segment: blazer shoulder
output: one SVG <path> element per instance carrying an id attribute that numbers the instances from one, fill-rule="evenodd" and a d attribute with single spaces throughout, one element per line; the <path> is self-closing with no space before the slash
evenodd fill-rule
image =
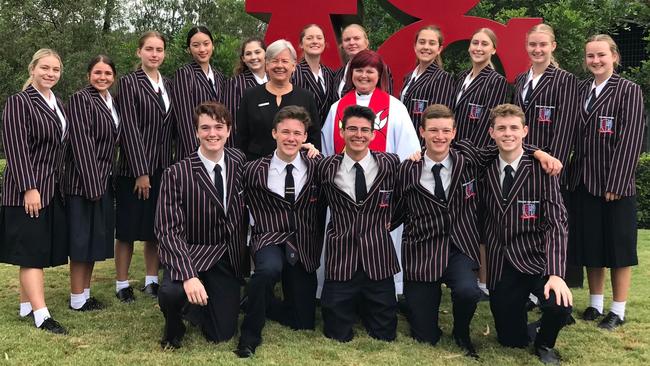
<path id="1" fill-rule="evenodd" d="M 629 91 L 641 93 L 641 88 L 639 85 L 628 79 L 621 77 L 619 80 L 619 87 Z"/>
<path id="2" fill-rule="evenodd" d="M 29 95 L 26 91 L 22 91 L 11 95 L 7 98 L 6 103 L 7 106 L 12 105 L 18 105 L 30 103 L 31 99 Z"/>
<path id="3" fill-rule="evenodd" d="M 226 153 L 230 154 L 234 160 L 243 165 L 246 161 L 246 157 L 245 155 L 240 149 L 232 147 L 226 147 L 224 151 Z"/>
<path id="4" fill-rule="evenodd" d="M 138 79 L 137 75 L 137 71 L 133 71 L 129 73 L 122 76 L 119 80 L 119 84 L 136 84 Z"/>
<path id="5" fill-rule="evenodd" d="M 69 103 L 72 103 L 73 100 L 76 101 L 82 102 L 89 103 L 92 101 L 92 96 L 86 87 L 77 91 L 70 96 L 70 99 Z"/>
<path id="6" fill-rule="evenodd" d="M 397 166 L 399 164 L 400 160 L 398 155 L 394 153 L 386 152 L 375 152 L 375 157 L 378 159 L 385 159 L 389 164 Z"/>
<path id="7" fill-rule="evenodd" d="M 185 78 L 190 77 L 193 73 L 193 69 L 191 64 L 185 64 L 177 69 L 175 73 L 175 79 L 180 77 L 181 78 Z"/>

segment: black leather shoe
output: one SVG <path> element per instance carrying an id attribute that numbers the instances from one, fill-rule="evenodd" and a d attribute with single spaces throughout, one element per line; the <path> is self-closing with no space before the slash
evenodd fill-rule
<path id="1" fill-rule="evenodd" d="M 237 349 L 233 352 L 240 358 L 249 358 L 253 356 L 255 352 L 255 349 L 250 346 L 239 345 Z"/>
<path id="2" fill-rule="evenodd" d="M 37 328 L 56 334 L 60 334 L 65 335 L 68 333 L 66 329 L 58 322 L 52 318 L 51 317 L 46 319 L 45 319 L 43 323 Z"/>
<path id="3" fill-rule="evenodd" d="M 571 315 L 569 315 L 565 324 L 567 326 L 571 325 L 576 324 L 576 322 L 575 318 Z"/>
<path id="4" fill-rule="evenodd" d="M 593 321 L 604 315 L 595 308 L 590 306 L 586 308 L 582 315 L 582 319 L 586 321 Z"/>
<path id="5" fill-rule="evenodd" d="M 81 308 L 77 309 L 76 309 L 71 306 L 69 306 L 70 309 L 74 311 L 78 311 L 82 312 L 100 310 L 104 308 L 104 305 L 94 298 L 92 297 L 88 299 L 87 299 L 83 306 Z"/>
<path id="6" fill-rule="evenodd" d="M 538 357 L 542 363 L 549 365 L 559 365 L 561 360 L 559 353 L 555 349 L 539 345 L 541 346 L 535 346 L 534 352 Z"/>
<path id="7" fill-rule="evenodd" d="M 142 288 L 141 291 L 145 294 L 150 296 L 154 298 L 157 298 L 158 294 L 159 284 L 155 283 L 150 283 Z"/>
<path id="8" fill-rule="evenodd" d="M 476 360 L 479 360 L 479 356 L 474 346 L 469 337 L 459 337 L 455 335 L 453 337 L 455 342 L 457 345 L 459 347 L 465 351 L 465 356 L 470 357 Z"/>
<path id="9" fill-rule="evenodd" d="M 131 303 L 135 301 L 134 293 L 133 292 L 133 288 L 129 286 L 129 287 L 119 290 L 116 294 L 116 296 L 121 302 L 126 303 Z"/>
<path id="10" fill-rule="evenodd" d="M 179 333 L 171 337 L 164 335 L 160 343 L 163 349 L 168 349 L 173 350 L 181 348 L 182 344 L 182 340 L 185 334 L 186 329 L 185 325 L 181 323 L 181 327 Z"/>
<path id="11" fill-rule="evenodd" d="M 34 314 L 33 316 L 33 311 L 30 311 L 27 315 L 23 316 L 18 315 L 21 320 L 32 320 L 33 322 Z"/>
<path id="12" fill-rule="evenodd" d="M 599 328 L 605 329 L 611 331 L 615 330 L 620 325 L 624 324 L 624 320 L 622 319 L 616 314 L 610 311 L 600 322 L 598 325 Z"/>

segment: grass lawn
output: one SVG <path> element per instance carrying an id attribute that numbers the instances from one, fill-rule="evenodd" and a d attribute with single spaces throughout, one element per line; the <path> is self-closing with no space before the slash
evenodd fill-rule
<path id="1" fill-rule="evenodd" d="M 56 336 L 36 329 L 31 321 L 18 319 L 18 284 L 16 267 L 0 264 L 0 337 L 0 364 L 37 365 L 41 364 L 108 365 L 136 364 L 141 365 L 178 364 L 259 365 L 316 365 L 321 364 L 344 365 L 459 365 L 479 363 L 463 356 L 450 338 L 451 316 L 448 291 L 441 307 L 441 327 L 445 335 L 436 347 L 416 343 L 409 336 L 409 328 L 405 319 L 400 316 L 397 341 L 390 343 L 370 339 L 361 327 L 357 327 L 355 339 L 347 344 L 341 344 L 323 337 L 320 319 L 316 331 L 295 332 L 270 321 L 264 330 L 264 341 L 252 359 L 240 360 L 231 352 L 236 346 L 236 339 L 224 344 L 207 343 L 196 328 L 189 327 L 181 349 L 176 351 L 162 351 L 159 345 L 163 324 L 163 318 L 156 301 L 140 296 L 135 304 L 121 304 L 114 296 L 113 260 L 97 264 L 95 272 L 92 294 L 109 306 L 106 310 L 92 313 L 79 313 L 68 310 L 69 287 L 67 266 L 46 270 L 46 297 L 50 311 L 71 333 L 67 336 Z M 639 258 L 641 265 L 634 268 L 633 283 L 627 309 L 626 325 L 612 333 L 597 329 L 595 323 L 580 321 L 561 332 L 557 346 L 566 364 L 584 365 L 605 364 L 613 365 L 650 364 L 650 268 L 644 266 L 650 262 L 650 231 L 640 230 L 639 235 Z M 472 336 L 483 363 L 493 365 L 515 365 L 538 364 L 537 359 L 526 350 L 511 350 L 500 347 L 496 341 L 488 303 L 480 303 L 472 325 Z M 143 278 L 142 246 L 137 246 L 132 271 L 132 285 L 139 287 Z M 574 291 L 575 307 L 579 313 L 586 307 L 588 296 L 586 288 Z M 609 285 L 606 291 L 606 310 L 611 300 Z"/>

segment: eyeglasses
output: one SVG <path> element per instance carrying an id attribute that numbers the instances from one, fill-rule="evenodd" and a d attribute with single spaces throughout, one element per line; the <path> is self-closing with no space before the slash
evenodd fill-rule
<path id="1" fill-rule="evenodd" d="M 357 134 L 359 132 L 366 135 L 372 133 L 372 129 L 367 127 L 363 127 L 361 128 L 354 126 L 348 126 L 344 129 L 349 133 L 353 134 Z"/>

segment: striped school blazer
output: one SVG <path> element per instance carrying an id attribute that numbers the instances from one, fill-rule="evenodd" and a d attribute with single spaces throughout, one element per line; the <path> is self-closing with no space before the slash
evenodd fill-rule
<path id="1" fill-rule="evenodd" d="M 528 131 L 525 143 L 537 146 L 557 158 L 566 166 L 569 154 L 573 147 L 575 129 L 579 121 L 577 94 L 577 78 L 572 74 L 550 64 L 540 78 L 532 93 L 528 107 L 524 107 L 522 92 L 525 88 L 528 71 L 522 73 L 517 76 L 515 83 L 515 93 L 513 103 L 519 106 L 524 110 Z"/>
<path id="2" fill-rule="evenodd" d="M 107 187 L 108 179 L 113 170 L 118 133 L 118 129 L 113 118 L 112 113 L 101 94 L 93 86 L 89 85 L 71 96 L 67 109 L 68 120 L 70 128 L 70 135 L 69 146 L 66 152 L 66 164 L 64 186 L 65 194 L 82 196 L 88 199 L 100 197 L 104 194 Z"/>
<path id="3" fill-rule="evenodd" d="M 173 103 L 167 113 L 161 105 L 156 93 L 142 68 L 120 78 L 117 99 L 121 114 L 120 148 L 117 166 L 117 175 L 136 178 L 143 175 L 152 175 L 156 170 L 166 168 L 173 162 L 172 155 L 172 141 L 174 137 L 173 108 Z M 171 80 L 163 77 L 165 87 L 170 96 L 174 94 Z"/>
<path id="4" fill-rule="evenodd" d="M 477 263 L 479 263 L 479 236 L 477 224 L 477 215 L 478 201 L 477 190 L 478 184 L 477 179 L 478 171 L 476 167 L 456 151 L 449 151 L 453 164 L 447 201 L 440 201 L 426 188 L 420 184 L 424 162 L 423 158 L 417 162 L 406 160 L 400 164 L 395 185 L 395 201 L 393 217 L 393 227 L 405 222 L 402 237 L 402 270 L 405 280 L 431 282 L 439 280 L 447 267 L 451 245 L 455 245 L 459 250 Z"/>
<path id="5" fill-rule="evenodd" d="M 196 136 L 196 131 L 193 120 L 194 112 L 194 108 L 203 102 L 210 101 L 224 102 L 225 97 L 224 93 L 225 81 L 223 74 L 217 68 L 212 67 L 214 78 L 214 86 L 208 79 L 201 67 L 195 60 L 183 66 L 176 71 L 173 81 L 173 92 L 172 97 L 173 109 L 178 136 L 178 140 L 176 152 L 176 159 L 180 160 L 197 150 L 199 145 Z"/>
<path id="6" fill-rule="evenodd" d="M 301 151 L 301 157 L 307 168 L 307 178 L 293 206 L 281 196 L 268 188 L 268 175 L 272 155 L 267 156 L 247 163 L 244 172 L 244 188 L 247 206 L 254 220 L 254 224 L 251 228 L 250 245 L 252 254 L 267 246 L 285 243 L 294 235 L 300 262 L 308 273 L 314 272 L 320 265 L 320 259 L 323 243 L 325 212 L 324 201 L 321 196 L 321 188 L 317 178 L 317 165 L 323 156 L 310 160 L 305 153 Z M 293 215 L 296 228 L 295 232 L 291 230 L 289 215 Z"/>
<path id="7" fill-rule="evenodd" d="M 507 198 L 503 200 L 500 180 L 499 163 L 498 159 L 488 166 L 485 178 L 479 182 L 479 195 L 482 206 L 486 213 L 485 230 L 487 253 L 487 268 L 488 284 L 491 289 L 499 282 L 505 261 L 509 262 L 511 266 L 521 273 L 535 275 L 556 275 L 564 278 L 566 265 L 567 233 L 567 215 L 560 192 L 558 177 L 548 176 L 529 152 L 524 152 L 514 178 L 514 183 Z"/>
<path id="8" fill-rule="evenodd" d="M 328 67 L 321 64 L 321 72 L 322 72 L 325 85 L 325 91 L 323 91 L 321 84 L 314 76 L 306 60 L 302 59 L 296 66 L 296 69 L 292 76 L 292 84 L 301 87 L 310 91 L 313 93 L 319 111 L 320 119 L 320 123 L 324 122 L 331 106 L 338 98 L 335 99 L 336 95 L 336 87 L 339 86 L 334 84 L 334 72 Z"/>
<path id="9" fill-rule="evenodd" d="M 54 188 L 62 179 L 64 167 L 63 163 L 69 128 L 65 132 L 56 112 L 52 110 L 38 91 L 31 84 L 27 89 L 11 96 L 7 99 L 3 113 L 3 144 L 7 163 L 4 174 L 2 201 L 2 206 L 24 206 L 24 192 L 30 189 L 36 189 L 40 192 L 42 206 L 47 207 L 56 193 Z M 58 107 L 65 117 L 65 111 L 61 102 L 57 99 Z"/>
<path id="10" fill-rule="evenodd" d="M 228 146 L 234 146 L 237 130 L 236 122 L 237 120 L 237 113 L 239 109 L 242 96 L 244 95 L 245 90 L 259 85 L 254 75 L 250 70 L 247 69 L 240 74 L 235 75 L 225 82 L 225 98 L 224 103 L 231 113 L 233 123 L 231 137 L 228 142 Z"/>
<path id="11" fill-rule="evenodd" d="M 345 75 L 345 71 L 346 65 L 341 66 L 336 72 L 334 76 L 334 101 L 338 100 L 348 92 L 353 89 L 353 86 L 349 87 L 344 87 L 341 94 L 338 94 L 338 90 L 339 86 Z M 392 72 L 390 68 L 387 64 L 384 64 L 385 68 L 384 70 L 387 74 L 388 85 L 385 91 L 389 94 L 393 95 L 393 79 Z"/>
<path id="12" fill-rule="evenodd" d="M 587 113 L 584 107 L 590 93 L 593 79 L 585 80 L 580 84 L 578 109 L 581 118 L 576 135 L 576 148 L 569 168 L 570 190 L 574 190 L 582 183 L 593 196 L 604 196 L 607 191 L 623 196 L 632 196 L 636 194 L 635 173 L 643 141 L 645 123 L 643 93 L 640 87 L 616 74 L 613 74 L 596 100 L 591 113 Z"/>
<path id="13" fill-rule="evenodd" d="M 361 205 L 357 203 L 337 186 L 334 180 L 343 159 L 343 154 L 332 155 L 322 160 L 318 169 L 322 189 L 329 205 L 331 217 L 326 229 L 325 250 L 325 280 L 346 281 L 350 280 L 359 267 L 373 280 L 383 280 L 399 272 L 400 268 L 390 234 L 392 196 L 399 159 L 396 154 L 370 151 L 378 166 L 378 173 L 365 201 Z"/>
<path id="14" fill-rule="evenodd" d="M 489 118 L 491 109 L 496 106 L 507 102 L 509 86 L 505 78 L 488 65 L 484 67 L 464 91 L 459 100 L 457 97 L 461 90 L 465 79 L 472 69 L 466 70 L 457 77 L 454 95 L 454 110 L 457 133 L 455 138 L 458 140 L 467 139 L 472 141 L 476 147 L 483 147 L 494 143 L 489 134 L 490 123 Z"/>
<path id="15" fill-rule="evenodd" d="M 161 263 L 170 269 L 172 280 L 182 281 L 198 276 L 198 272 L 208 271 L 222 256 L 226 255 L 237 277 L 241 277 L 241 267 L 246 239 L 243 227 L 245 220 L 245 208 L 242 179 L 245 158 L 242 152 L 235 149 L 228 148 L 224 150 L 226 168 L 226 209 L 223 205 L 223 200 L 218 199 L 215 186 L 197 152 L 166 169 L 163 174 L 155 221 L 155 232 L 159 243 L 158 250 Z"/>
<path id="16" fill-rule="evenodd" d="M 441 68 L 433 62 L 417 79 L 411 83 L 403 97 L 403 103 L 407 109 L 416 129 L 420 126 L 421 117 L 422 113 L 426 107 L 432 104 L 443 104 L 453 110 L 455 99 L 455 81 L 452 75 Z M 412 72 L 405 74 L 403 85 L 406 86 L 411 78 Z"/>

